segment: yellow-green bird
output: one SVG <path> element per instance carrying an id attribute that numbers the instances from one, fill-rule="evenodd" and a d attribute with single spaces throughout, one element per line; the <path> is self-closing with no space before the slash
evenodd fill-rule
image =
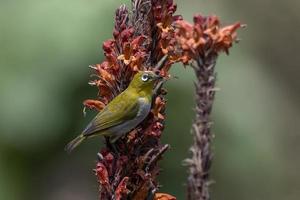
<path id="1" fill-rule="evenodd" d="M 99 135 L 108 136 L 111 143 L 113 143 L 119 138 L 134 128 L 146 118 L 150 111 L 151 107 L 153 92 L 154 87 L 157 80 L 162 78 L 158 75 L 151 71 L 141 71 L 136 73 L 129 85 L 128 88 L 121 93 L 110 102 L 104 109 L 99 112 L 83 131 L 82 133 L 69 143 L 66 147 L 66 151 L 70 152 L 83 141 L 88 138 Z"/>

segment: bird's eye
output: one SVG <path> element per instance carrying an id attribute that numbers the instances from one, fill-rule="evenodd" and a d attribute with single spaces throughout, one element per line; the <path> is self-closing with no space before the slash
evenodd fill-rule
<path id="1" fill-rule="evenodd" d="M 143 74 L 141 78 L 141 80 L 145 82 L 148 81 L 149 77 L 147 74 Z"/>

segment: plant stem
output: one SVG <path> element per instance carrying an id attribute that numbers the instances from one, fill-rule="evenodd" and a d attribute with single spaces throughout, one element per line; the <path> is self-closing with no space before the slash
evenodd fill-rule
<path id="1" fill-rule="evenodd" d="M 194 138 L 194 142 L 191 148 L 192 158 L 186 159 L 186 163 L 189 168 L 189 175 L 187 183 L 188 191 L 188 200 L 210 200 L 209 189 L 210 182 L 209 172 L 213 155 L 211 149 L 211 142 L 212 138 L 211 127 L 212 123 L 210 119 L 215 93 L 215 83 L 216 75 L 214 71 L 216 62 L 217 56 L 216 54 L 211 54 L 201 57 L 200 55 L 197 60 L 195 65 L 193 65 L 196 77 L 195 88 L 195 97 L 196 103 L 195 110 L 196 114 L 194 122 L 192 126 L 192 131 Z"/>

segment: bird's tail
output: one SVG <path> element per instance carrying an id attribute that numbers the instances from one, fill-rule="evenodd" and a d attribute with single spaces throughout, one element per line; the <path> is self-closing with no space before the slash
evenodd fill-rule
<path id="1" fill-rule="evenodd" d="M 81 134 L 81 135 L 78 136 L 70 142 L 65 146 L 65 150 L 69 153 L 76 147 L 80 144 L 81 144 L 82 141 L 86 139 L 86 138 L 85 136 Z"/>

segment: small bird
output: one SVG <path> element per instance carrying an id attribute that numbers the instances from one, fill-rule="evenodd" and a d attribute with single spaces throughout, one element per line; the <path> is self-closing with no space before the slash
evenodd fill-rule
<path id="1" fill-rule="evenodd" d="M 113 143 L 119 138 L 134 128 L 146 118 L 149 113 L 151 109 L 152 99 L 153 93 L 153 89 L 157 81 L 163 78 L 159 75 L 158 75 L 152 71 L 138 71 L 135 75 L 129 85 L 128 88 L 121 93 L 117 96 L 102 109 L 86 127 L 81 134 L 71 141 L 65 148 L 66 151 L 70 152 L 76 147 L 83 141 L 88 138 L 99 135 L 109 137 L 109 142 Z"/>

